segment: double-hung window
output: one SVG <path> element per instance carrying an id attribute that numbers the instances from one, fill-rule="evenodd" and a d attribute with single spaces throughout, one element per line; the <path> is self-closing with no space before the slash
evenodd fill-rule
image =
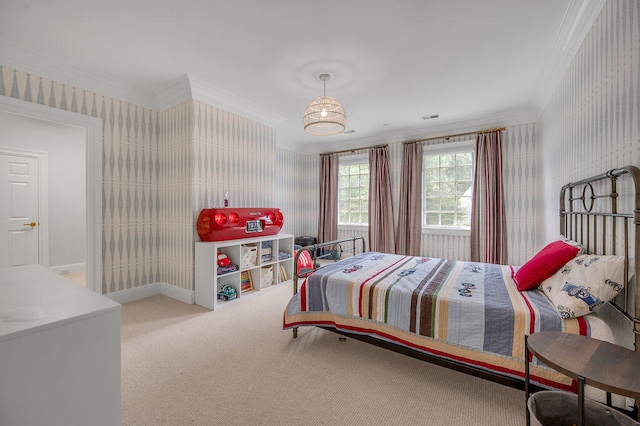
<path id="1" fill-rule="evenodd" d="M 474 141 L 464 141 L 428 146 L 424 150 L 423 173 L 423 228 L 432 230 L 449 231 L 470 231 L 473 186 L 475 147 Z"/>
<path id="2" fill-rule="evenodd" d="M 353 155 L 339 158 L 339 176 L 338 185 L 339 189 L 338 202 L 338 225 L 368 225 L 369 178 L 369 164 L 368 155 Z"/>

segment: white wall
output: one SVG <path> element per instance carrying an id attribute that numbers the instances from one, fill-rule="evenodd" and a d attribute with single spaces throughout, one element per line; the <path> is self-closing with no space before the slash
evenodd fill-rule
<path id="1" fill-rule="evenodd" d="M 48 189 L 49 267 L 79 264 L 85 263 L 86 255 L 86 129 L 4 112 L 0 111 L 0 146 L 48 153 Z"/>

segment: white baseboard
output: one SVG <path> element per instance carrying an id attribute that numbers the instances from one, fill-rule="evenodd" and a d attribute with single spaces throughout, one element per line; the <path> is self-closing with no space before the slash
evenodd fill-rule
<path id="1" fill-rule="evenodd" d="M 84 263 L 79 263 L 75 264 L 71 264 L 58 266 L 54 266 L 47 268 L 50 270 L 58 274 L 63 274 L 77 272 L 86 270 L 86 264 Z"/>
<path id="2" fill-rule="evenodd" d="M 191 304 L 195 304 L 195 292 L 191 290 L 187 290 L 167 283 L 161 283 L 161 294 L 175 299 L 184 303 Z"/>
<path id="3" fill-rule="evenodd" d="M 183 289 L 167 283 L 159 282 L 103 295 L 118 303 L 122 304 L 154 296 L 160 294 L 170 297 L 187 304 L 194 304 L 195 300 L 195 296 L 194 291 Z"/>

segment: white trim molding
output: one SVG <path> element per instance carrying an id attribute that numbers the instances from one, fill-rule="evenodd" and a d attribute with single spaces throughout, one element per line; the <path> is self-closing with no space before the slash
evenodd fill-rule
<path id="1" fill-rule="evenodd" d="M 157 104 L 160 111 L 164 111 L 174 106 L 191 99 L 200 101 L 268 126 L 274 128 L 280 125 L 286 118 L 248 100 L 244 99 L 229 92 L 213 85 L 201 79 L 185 74 L 172 82 L 162 87 L 156 91 L 157 100 Z"/>
<path id="2" fill-rule="evenodd" d="M 56 273 L 61 275 L 71 273 L 78 272 L 86 270 L 86 264 L 84 263 L 78 263 L 74 264 L 71 264 L 58 266 L 50 267 L 48 269 Z"/>
<path id="3" fill-rule="evenodd" d="M 607 0 L 570 0 L 561 24 L 554 38 L 550 60 L 546 62 L 543 69 L 538 78 L 533 96 L 535 108 L 539 111 L 534 121 L 536 121 L 551 97 L 575 56 Z"/>
<path id="4" fill-rule="evenodd" d="M 134 88 L 128 87 L 107 76 L 98 74 L 61 60 L 55 57 L 4 41 L 0 41 L 0 63 L 31 73 L 80 88 L 93 91 L 113 98 L 152 109 L 157 107 L 154 95 Z"/>
<path id="5" fill-rule="evenodd" d="M 86 175 L 87 183 L 86 187 L 87 219 L 86 240 L 87 253 L 86 257 L 87 271 L 87 288 L 102 295 L 102 195 L 103 191 L 102 184 L 102 138 L 103 132 L 101 119 L 12 98 L 5 96 L 0 96 L 0 110 L 25 116 L 52 121 L 85 128 L 87 132 L 86 145 Z"/>
<path id="6" fill-rule="evenodd" d="M 121 304 L 143 299 L 161 294 L 167 296 L 184 303 L 191 304 L 195 304 L 195 292 L 190 290 L 183 289 L 164 282 L 158 282 L 107 294 L 105 296 L 114 301 Z"/>

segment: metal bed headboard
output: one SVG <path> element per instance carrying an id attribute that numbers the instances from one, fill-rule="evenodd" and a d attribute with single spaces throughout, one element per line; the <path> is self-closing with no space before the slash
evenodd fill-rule
<path id="1" fill-rule="evenodd" d="M 610 303 L 631 322 L 634 335 L 635 350 L 640 352 L 640 292 L 637 288 L 640 254 L 640 169 L 634 166 L 628 166 L 610 170 L 606 173 L 563 186 L 560 193 L 560 230 L 563 235 L 582 244 L 587 253 L 606 255 L 625 255 L 625 281 L 624 292 Z M 632 194 L 621 203 L 617 180 L 622 177 L 627 183 L 627 177 L 631 177 L 633 181 Z M 619 212 L 622 207 L 627 212 Z M 594 211 L 596 202 L 599 208 Z"/>

